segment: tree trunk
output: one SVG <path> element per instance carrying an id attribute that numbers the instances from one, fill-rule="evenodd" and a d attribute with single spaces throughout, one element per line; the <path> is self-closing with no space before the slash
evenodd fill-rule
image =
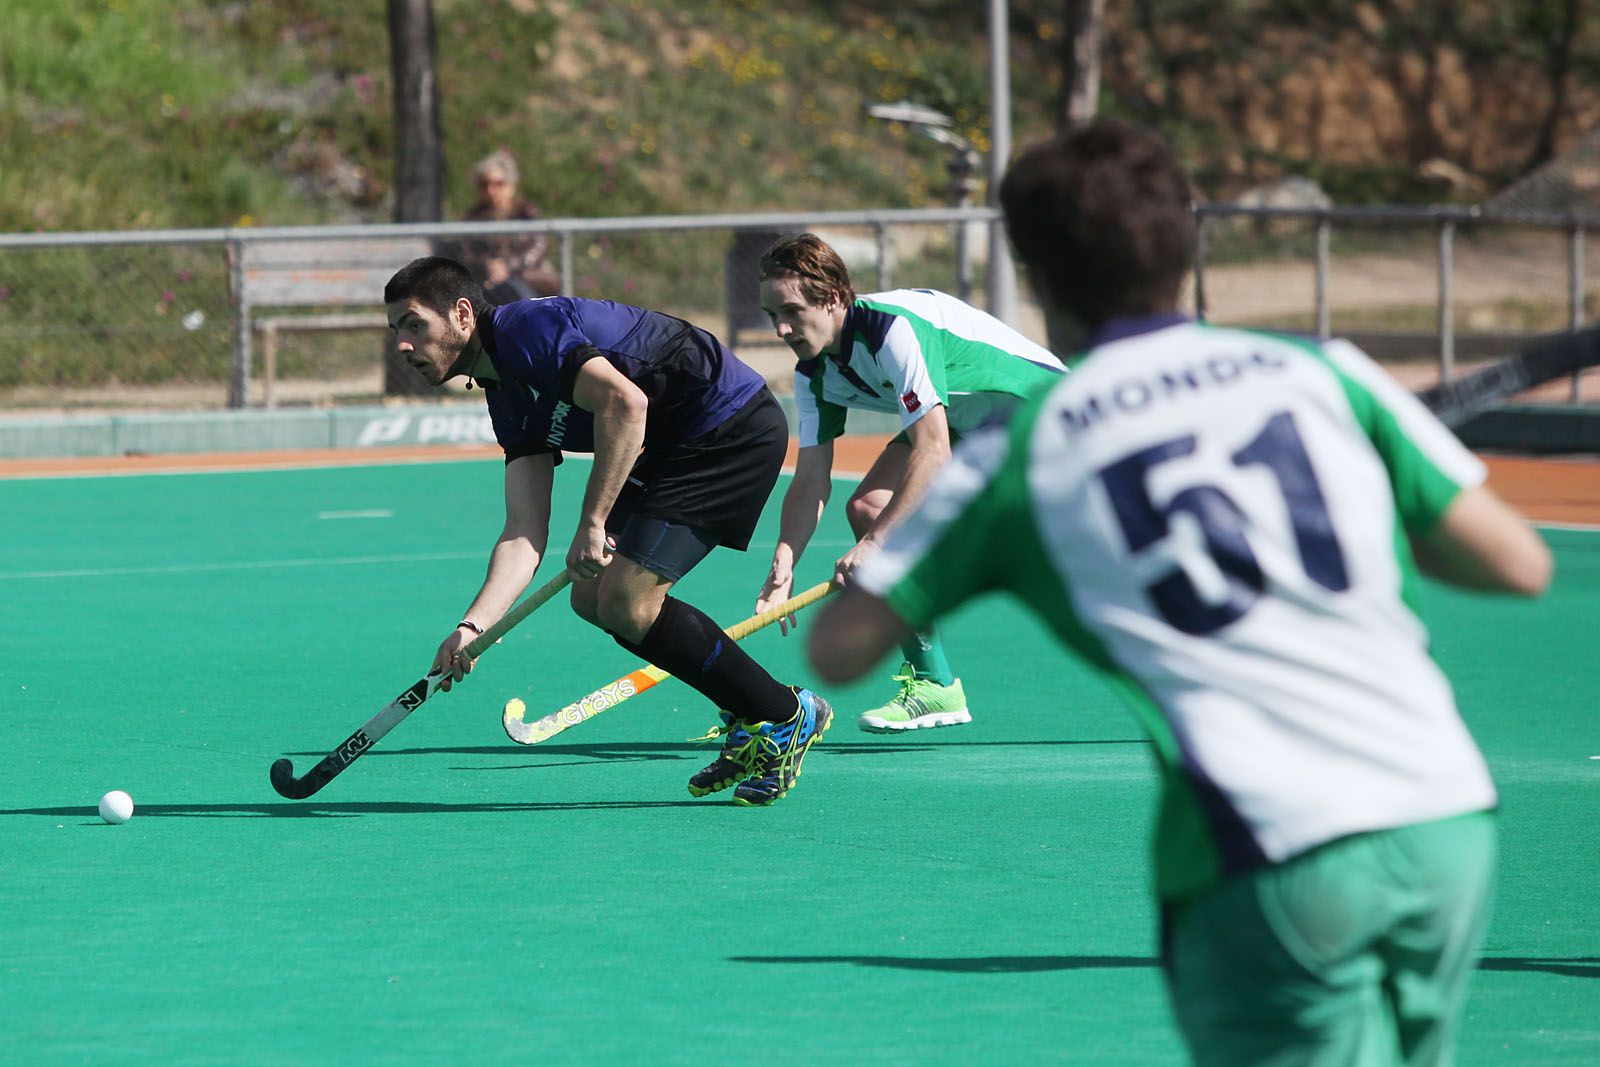
<path id="1" fill-rule="evenodd" d="M 1550 103 L 1540 128 L 1535 148 L 1523 168 L 1524 174 L 1554 158 L 1556 132 L 1567 105 L 1567 84 L 1579 19 L 1580 0 L 1564 0 L 1561 24 L 1547 46 L 1547 76 L 1550 89 Z"/>
<path id="2" fill-rule="evenodd" d="M 1160 33 L 1161 19 L 1152 0 L 1134 0 L 1133 23 L 1145 37 L 1144 44 L 1159 74 L 1158 87 L 1161 99 L 1159 109 L 1153 109 L 1148 103 L 1140 102 L 1144 121 L 1154 124 L 1165 118 L 1185 114 L 1178 90 L 1178 81 L 1187 60 L 1167 50 Z M 1142 94 L 1135 94 L 1135 101 L 1141 100 Z"/>
<path id="3" fill-rule="evenodd" d="M 395 176 L 394 222 L 439 222 L 442 215 L 442 159 L 439 93 L 435 67 L 435 34 L 432 0 L 388 0 L 388 19 L 394 92 L 393 101 Z M 445 389 L 430 385 L 394 351 L 394 346 L 386 341 L 384 349 L 384 392 L 386 396 L 440 396 Z"/>
<path id="4" fill-rule="evenodd" d="M 1458 42 L 1455 14 L 1450 4 L 1414 5 L 1405 0 L 1377 0 L 1377 8 L 1382 17 L 1385 39 L 1389 41 L 1388 51 L 1391 82 L 1401 92 L 1408 125 L 1408 165 L 1413 166 L 1443 155 L 1444 140 L 1435 118 L 1435 106 L 1439 92 L 1441 53 Z M 1423 63 L 1422 73 L 1413 85 L 1407 75 L 1407 58 L 1420 57 Z"/>
<path id="5" fill-rule="evenodd" d="M 1058 124 L 1064 129 L 1089 122 L 1096 116 L 1101 76 L 1101 47 L 1105 0 L 1064 0 L 1063 11 L 1064 31 L 1060 53 L 1064 92 Z"/>

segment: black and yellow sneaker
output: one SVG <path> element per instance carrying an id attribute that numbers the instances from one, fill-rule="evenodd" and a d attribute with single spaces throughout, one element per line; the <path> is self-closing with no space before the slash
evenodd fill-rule
<path id="1" fill-rule="evenodd" d="M 797 690 L 798 709 L 793 719 L 783 724 L 762 723 L 751 726 L 751 738 L 758 757 L 749 778 L 735 787 L 733 799 L 736 804 L 747 806 L 766 806 L 783 797 L 800 776 L 803 760 L 810 746 L 825 733 L 832 720 L 832 709 L 824 699 L 808 690 Z"/>
<path id="2" fill-rule="evenodd" d="M 747 725 L 727 711 L 720 711 L 721 723 L 696 741 L 710 741 L 719 736 L 724 736 L 723 748 L 715 760 L 690 778 L 688 785 L 689 794 L 697 797 L 720 791 L 736 784 L 752 774 L 760 755 L 755 739 Z"/>

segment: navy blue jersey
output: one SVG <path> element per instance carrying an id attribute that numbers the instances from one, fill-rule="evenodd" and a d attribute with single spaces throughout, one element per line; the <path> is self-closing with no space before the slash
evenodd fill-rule
<path id="1" fill-rule="evenodd" d="M 478 333 L 499 377 L 499 384 L 484 390 L 497 440 L 509 459 L 546 452 L 594 450 L 594 416 L 574 403 L 573 392 L 578 370 L 590 358 L 604 358 L 643 392 L 649 401 L 644 447 L 695 439 L 723 424 L 765 387 L 765 380 L 706 331 L 669 315 L 614 302 L 560 296 L 518 301 L 494 308 L 479 320 Z"/>

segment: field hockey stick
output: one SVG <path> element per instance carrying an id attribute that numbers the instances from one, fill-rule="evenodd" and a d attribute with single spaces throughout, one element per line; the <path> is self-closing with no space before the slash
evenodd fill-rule
<path id="1" fill-rule="evenodd" d="M 1600 362 L 1600 326 L 1580 330 L 1542 336 L 1508 359 L 1477 370 L 1460 378 L 1417 392 L 1417 396 L 1444 424 L 1455 427 L 1480 412 L 1530 388 L 1577 372 Z"/>
<path id="2" fill-rule="evenodd" d="M 441 684 L 445 674 L 436 668 L 409 687 L 326 756 L 301 778 L 294 775 L 292 761 L 286 757 L 275 761 L 270 768 L 270 781 L 277 793 L 286 798 L 300 800 L 314 795 L 431 696 Z M 564 567 L 562 572 L 514 607 L 499 620 L 467 645 L 465 651 L 469 659 L 475 659 L 527 616 L 566 587 L 571 579 Z"/>
<path id="3" fill-rule="evenodd" d="M 531 723 L 524 722 L 526 707 L 521 699 L 513 698 L 506 703 L 502 717 L 503 728 L 512 740 L 525 745 L 537 744 L 610 708 L 647 690 L 672 675 L 653 665 L 648 664 L 562 708 Z M 817 585 L 781 603 L 724 630 L 727 636 L 737 641 L 829 595 L 837 587 L 830 581 Z"/>

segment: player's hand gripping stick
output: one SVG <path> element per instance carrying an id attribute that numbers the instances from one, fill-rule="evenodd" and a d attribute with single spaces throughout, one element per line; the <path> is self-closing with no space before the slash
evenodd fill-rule
<path id="1" fill-rule="evenodd" d="M 278 794 L 288 799 L 304 799 L 313 795 L 364 753 L 433 694 L 443 681 L 443 672 L 436 669 L 415 682 L 301 777 L 295 777 L 291 759 L 281 758 L 270 767 L 270 782 Z M 510 610 L 496 623 L 468 644 L 465 651 L 469 659 L 476 659 L 513 627 L 567 586 L 570 581 L 570 574 L 564 568 L 562 572 Z"/>

